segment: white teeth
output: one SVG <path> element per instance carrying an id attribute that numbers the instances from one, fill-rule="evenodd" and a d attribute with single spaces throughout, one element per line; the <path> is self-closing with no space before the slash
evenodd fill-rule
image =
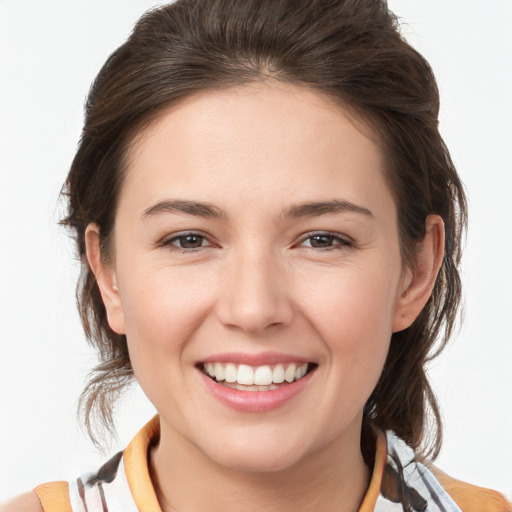
<path id="1" fill-rule="evenodd" d="M 284 378 L 289 383 L 293 382 L 295 378 L 295 374 L 296 368 L 295 364 L 291 364 L 286 370 Z"/>
<path id="2" fill-rule="evenodd" d="M 259 391 L 259 387 L 258 386 L 250 385 L 245 385 L 237 384 L 235 387 L 235 389 L 245 391 L 257 392 Z"/>
<path id="3" fill-rule="evenodd" d="M 247 365 L 241 364 L 238 369 L 236 381 L 240 384 L 248 385 L 249 386 L 254 385 L 254 372 L 251 367 Z"/>
<path id="4" fill-rule="evenodd" d="M 206 366 L 206 370 L 211 377 L 214 377 L 215 375 L 214 364 L 210 363 L 207 363 Z"/>
<path id="5" fill-rule="evenodd" d="M 275 384 L 271 384 L 267 386 L 259 386 L 259 390 L 262 391 L 266 391 L 271 390 L 278 389 L 279 386 L 273 385 Z"/>
<path id="6" fill-rule="evenodd" d="M 233 364 L 227 364 L 225 368 L 224 376 L 224 380 L 229 383 L 232 383 L 237 381 L 237 369 L 235 365 Z"/>
<path id="7" fill-rule="evenodd" d="M 297 367 L 297 368 L 295 372 L 295 380 L 298 380 L 302 378 L 305 374 L 307 370 L 307 365 L 302 365 L 304 366 Z"/>
<path id="8" fill-rule="evenodd" d="M 226 387 L 228 387 L 234 389 L 245 391 L 268 391 L 276 389 L 279 387 L 273 384 L 272 384 L 268 386 L 255 386 L 257 385 L 250 386 L 231 383 L 227 383 L 224 381 L 225 382 L 220 383 Z"/>
<path id="9" fill-rule="evenodd" d="M 279 364 L 273 369 L 272 379 L 273 383 L 280 383 L 284 382 L 285 377 L 285 373 L 283 365 Z"/>
<path id="10" fill-rule="evenodd" d="M 302 378 L 307 372 L 308 364 L 304 364 L 300 366 L 294 363 L 287 364 L 277 364 L 273 369 L 268 365 L 259 366 L 254 368 L 248 365 L 242 364 L 238 365 L 231 363 L 226 364 L 219 362 L 204 364 L 204 372 L 219 382 L 235 389 L 241 389 L 249 391 L 266 391 L 277 388 L 276 384 L 281 384 L 284 382 L 291 383 Z"/>
<path id="11" fill-rule="evenodd" d="M 273 373 L 269 366 L 262 366 L 258 367 L 254 373 L 254 384 L 266 386 L 270 385 L 273 381 Z"/>
<path id="12" fill-rule="evenodd" d="M 224 380 L 224 368 L 222 364 L 220 363 L 215 363 L 214 368 L 215 373 L 215 377 L 217 381 L 220 381 Z"/>

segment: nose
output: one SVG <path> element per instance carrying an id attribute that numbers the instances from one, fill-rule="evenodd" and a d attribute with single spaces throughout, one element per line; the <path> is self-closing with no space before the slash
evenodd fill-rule
<path id="1" fill-rule="evenodd" d="M 293 321 L 294 311 L 286 270 L 279 258 L 273 257 L 267 253 L 263 254 L 254 250 L 246 250 L 234 255 L 226 265 L 221 285 L 221 297 L 217 305 L 218 316 L 221 322 L 226 326 L 239 329 L 247 333 L 261 333 L 271 328 L 283 327 L 289 325 Z"/>

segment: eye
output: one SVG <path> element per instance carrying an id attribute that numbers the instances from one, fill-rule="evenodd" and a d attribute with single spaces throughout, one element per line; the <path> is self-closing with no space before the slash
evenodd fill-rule
<path id="1" fill-rule="evenodd" d="M 166 239 L 162 241 L 161 246 L 173 249 L 175 248 L 185 250 L 183 251 L 198 249 L 203 247 L 207 247 L 211 245 L 207 237 L 201 234 L 197 233 L 190 232 L 177 235 Z"/>
<path id="2" fill-rule="evenodd" d="M 352 245 L 351 241 L 339 235 L 328 233 L 318 233 L 310 234 L 301 241 L 300 246 L 305 247 L 316 249 L 331 250 L 336 249 L 340 249 Z"/>

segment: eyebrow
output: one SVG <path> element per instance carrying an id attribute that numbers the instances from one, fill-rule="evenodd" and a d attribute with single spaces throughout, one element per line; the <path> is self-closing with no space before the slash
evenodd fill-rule
<path id="1" fill-rule="evenodd" d="M 144 210 L 142 214 L 142 218 L 151 217 L 165 213 L 180 213 L 207 218 L 226 219 L 228 216 L 225 211 L 210 203 L 192 201 L 188 200 L 163 200 Z M 327 214 L 332 214 L 348 212 L 356 213 L 371 217 L 373 217 L 372 212 L 366 208 L 359 206 L 347 201 L 337 199 L 335 200 L 314 202 L 292 205 L 284 210 L 281 215 L 285 218 L 315 217 Z"/>
<path id="2" fill-rule="evenodd" d="M 163 200 L 148 208 L 143 211 L 142 218 L 149 217 L 164 213 L 183 213 L 195 216 L 216 218 L 226 218 L 227 214 L 221 209 L 212 204 L 186 200 Z"/>
<path id="3" fill-rule="evenodd" d="M 329 201 L 323 201 L 293 205 L 288 208 L 283 212 L 283 216 L 295 218 L 304 217 L 314 217 L 326 214 L 350 212 L 361 214 L 366 216 L 373 217 L 372 212 L 366 208 L 354 204 L 344 200 L 333 200 Z"/>

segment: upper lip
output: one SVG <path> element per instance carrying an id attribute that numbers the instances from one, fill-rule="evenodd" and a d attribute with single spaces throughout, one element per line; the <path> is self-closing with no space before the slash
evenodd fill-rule
<path id="1" fill-rule="evenodd" d="M 243 364 L 254 367 L 266 365 L 273 365 L 283 363 L 295 363 L 304 364 L 312 362 L 311 360 L 297 355 L 271 351 L 254 354 L 236 352 L 220 353 L 209 356 L 201 360 L 201 363 L 213 363 L 217 362 L 226 363 Z"/>

